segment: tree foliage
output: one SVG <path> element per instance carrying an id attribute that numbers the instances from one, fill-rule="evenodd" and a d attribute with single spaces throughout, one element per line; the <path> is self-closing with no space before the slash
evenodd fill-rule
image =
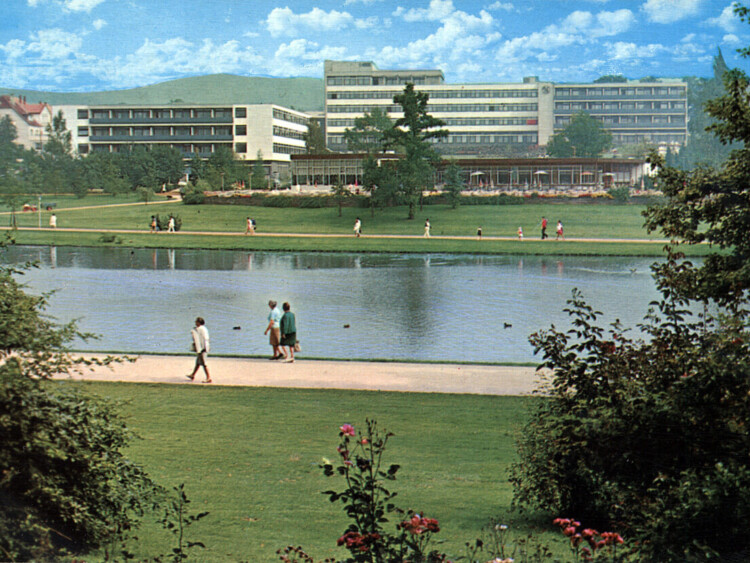
<path id="1" fill-rule="evenodd" d="M 386 152 L 388 138 L 386 132 L 393 128 L 393 122 L 384 110 L 380 108 L 374 108 L 370 112 L 366 112 L 363 116 L 355 118 L 353 128 L 345 130 L 344 138 L 350 151 L 371 154 L 375 154 L 381 152 Z"/>
<path id="2" fill-rule="evenodd" d="M 321 127 L 316 121 L 312 119 L 308 121 L 308 128 L 304 135 L 305 146 L 307 154 L 325 154 L 330 152 L 326 146 L 325 136 Z"/>
<path id="3" fill-rule="evenodd" d="M 445 169 L 444 173 L 445 191 L 449 203 L 453 209 L 457 208 L 460 202 L 461 194 L 464 186 L 463 171 L 455 161 L 451 161 Z"/>
<path id="4" fill-rule="evenodd" d="M 416 91 L 413 84 L 408 83 L 401 94 L 394 96 L 394 102 L 402 106 L 403 116 L 396 121 L 393 127 L 385 132 L 388 146 L 399 150 L 404 155 L 397 163 L 398 177 L 398 189 L 403 201 L 408 207 L 408 219 L 414 219 L 415 209 L 423 190 L 433 185 L 434 169 L 440 157 L 434 148 L 433 142 L 448 136 L 448 131 L 442 128 L 446 123 L 430 115 L 427 110 L 429 96 L 426 92 Z"/>
<path id="5" fill-rule="evenodd" d="M 267 189 L 268 185 L 266 177 L 266 171 L 263 162 L 263 156 L 261 151 L 259 150 L 251 172 L 250 183 L 252 189 L 255 190 Z"/>
<path id="6" fill-rule="evenodd" d="M 667 200 L 645 212 L 647 228 L 669 237 L 667 260 L 652 267 L 660 296 L 639 327 L 644 336 L 633 338 L 616 322 L 608 331 L 598 325 L 598 314 L 575 292 L 568 309 L 573 327 L 565 333 L 553 327 L 530 338 L 552 372 L 549 383 L 549 399 L 542 401 L 519 442 L 520 461 L 512 470 L 516 501 L 559 513 L 574 514 L 592 525 L 611 524 L 639 542 L 641 560 L 671 562 L 711 560 L 750 549 L 750 376 L 750 235 L 750 152 L 750 99 L 748 78 L 740 71 L 725 72 L 725 94 L 707 104 L 707 113 L 716 121 L 710 128 L 722 142 L 740 144 L 718 170 L 704 165 L 688 172 L 670 167 L 655 153 L 649 159 L 658 170 L 657 181 Z M 680 252 L 680 245 L 706 243 L 715 248 L 700 265 L 689 262 Z"/>
<path id="7" fill-rule="evenodd" d="M 573 115 L 569 124 L 560 132 L 551 137 L 547 147 L 549 155 L 555 157 L 568 157 L 572 156 L 585 157 L 596 157 L 612 146 L 612 133 L 603 127 L 600 121 L 585 112 L 581 111 Z"/>
<path id="8" fill-rule="evenodd" d="M 68 355 L 66 345 L 78 332 L 74 324 L 58 326 L 42 314 L 47 298 L 27 295 L 10 272 L 4 269 L 0 274 L 0 436 L 0 498 L 4 507 L 0 517 L 0 552 L 5 560 L 54 560 L 66 553 L 85 552 L 120 537 L 137 524 L 138 519 L 156 498 L 159 490 L 143 471 L 123 454 L 131 438 L 121 419 L 106 401 L 88 396 L 63 384 L 51 384 L 48 377 L 73 369 L 77 362 Z"/>

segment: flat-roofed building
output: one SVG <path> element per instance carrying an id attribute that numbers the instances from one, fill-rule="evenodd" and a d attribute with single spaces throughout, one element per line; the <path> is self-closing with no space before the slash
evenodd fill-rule
<path id="1" fill-rule="evenodd" d="M 324 66 L 326 135 L 328 149 L 345 152 L 344 130 L 354 127 L 354 119 L 376 108 L 384 109 L 393 120 L 402 117 L 401 107 L 393 102 L 394 95 L 401 93 L 406 83 L 413 83 L 416 90 L 429 93 L 428 110 L 430 114 L 445 121 L 449 136 L 438 143 L 441 152 L 456 154 L 507 154 L 512 147 L 530 152 L 534 147 L 545 146 L 552 135 L 566 126 L 574 113 L 585 111 L 603 122 L 604 127 L 612 131 L 614 145 L 636 144 L 643 142 L 678 148 L 687 142 L 687 85 L 684 81 L 663 79 L 652 82 L 639 82 L 592 84 L 557 84 L 539 81 L 537 77 L 526 77 L 522 83 L 467 84 L 446 84 L 441 70 L 379 70 L 373 62 L 326 61 Z"/>
<path id="2" fill-rule="evenodd" d="M 305 153 L 305 136 L 309 117 L 305 113 L 272 104 L 244 105 L 208 105 L 186 104 L 142 105 L 115 105 L 59 106 L 65 115 L 68 129 L 72 132 L 74 148 L 81 155 L 97 151 L 118 152 L 141 146 L 165 145 L 176 148 L 188 159 L 195 156 L 207 158 L 221 147 L 233 150 L 241 160 L 255 161 L 260 150 L 270 173 L 288 169 L 291 155 Z"/>
<path id="3" fill-rule="evenodd" d="M 614 145 L 646 143 L 678 149 L 686 144 L 688 135 L 687 85 L 684 81 L 663 79 L 655 82 L 640 82 L 585 84 L 556 84 L 554 105 L 555 129 L 560 130 L 566 127 L 575 113 L 584 112 L 600 120 L 606 128 L 612 132 Z"/>
<path id="4" fill-rule="evenodd" d="M 17 132 L 16 143 L 28 149 L 41 150 L 47 140 L 46 127 L 51 123 L 53 115 L 51 105 L 41 102 L 35 104 L 28 103 L 25 97 L 17 97 L 3 94 L 0 98 L 0 119 L 8 117 L 15 127 Z"/>
<path id="5" fill-rule="evenodd" d="M 441 152 L 473 152 L 479 147 L 516 145 L 533 146 L 544 144 L 553 132 L 552 109 L 553 89 L 551 83 L 543 83 L 532 77 L 519 84 L 446 84 L 441 70 L 379 70 L 373 62 L 326 61 L 324 66 L 325 96 L 325 128 L 328 149 L 345 152 L 344 130 L 354 127 L 354 119 L 376 108 L 383 109 L 393 120 L 403 116 L 401 105 L 393 103 L 393 97 L 402 92 L 407 83 L 414 83 L 415 89 L 429 94 L 428 110 L 431 115 L 445 121 L 449 136 L 439 141 Z"/>

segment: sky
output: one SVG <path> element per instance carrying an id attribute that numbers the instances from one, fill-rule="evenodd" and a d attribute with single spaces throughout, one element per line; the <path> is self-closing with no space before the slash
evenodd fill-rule
<path id="1" fill-rule="evenodd" d="M 621 74 L 633 79 L 651 75 L 661 77 L 712 76 L 712 58 L 720 47 L 729 67 L 750 68 L 750 61 L 737 56 L 736 49 L 750 45 L 750 27 L 733 14 L 731 0 L 317 0 L 309 1 L 213 0 L 0 0 L 0 87 L 67 92 L 85 92 L 131 88 L 179 78 L 217 73 L 257 76 L 322 78 L 325 59 L 373 61 L 380 69 L 442 69 L 448 82 L 519 82 L 527 75 L 554 82 L 588 82 L 606 74 Z"/>

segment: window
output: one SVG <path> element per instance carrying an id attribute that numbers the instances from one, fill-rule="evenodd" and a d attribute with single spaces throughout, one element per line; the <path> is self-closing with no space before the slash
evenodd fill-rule
<path id="1" fill-rule="evenodd" d="M 247 143 L 236 143 L 235 145 L 234 152 L 239 153 L 247 153 Z"/>
<path id="2" fill-rule="evenodd" d="M 85 137 L 83 136 L 88 136 L 89 132 L 89 131 L 88 127 L 79 127 L 78 130 L 78 136 Z"/>
<path id="3" fill-rule="evenodd" d="M 78 109 L 77 114 L 77 118 L 80 119 L 88 119 L 89 115 L 89 113 L 87 109 Z"/>
<path id="4" fill-rule="evenodd" d="M 89 152 L 89 145 L 87 144 L 79 144 L 78 146 L 78 150 L 79 154 L 88 154 Z"/>
<path id="5" fill-rule="evenodd" d="M 246 135 L 247 133 L 247 129 L 246 125 L 235 125 L 235 135 L 242 136 Z M 241 151 L 237 151 L 235 152 L 239 152 Z"/>
<path id="6" fill-rule="evenodd" d="M 235 117 L 238 118 L 245 118 L 247 115 L 247 108 L 245 107 L 236 107 L 235 110 Z"/>

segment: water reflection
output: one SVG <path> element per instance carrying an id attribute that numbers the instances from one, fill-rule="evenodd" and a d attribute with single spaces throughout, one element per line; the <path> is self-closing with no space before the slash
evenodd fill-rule
<path id="1" fill-rule="evenodd" d="M 35 292 L 56 290 L 49 312 L 63 322 L 78 317 L 82 330 L 100 334 L 103 338 L 80 347 L 99 350 L 187 352 L 187 333 L 196 315 L 204 316 L 211 331 L 213 351 L 225 354 L 266 354 L 268 346 L 263 334 L 268 300 L 289 301 L 295 311 L 305 355 L 321 357 L 488 361 L 534 361 L 527 335 L 550 325 L 569 326 L 563 309 L 573 287 L 581 289 L 592 306 L 607 313 L 603 324 L 619 318 L 628 326 L 635 326 L 657 294 L 650 276 L 649 258 L 426 255 L 279 253 L 154 249 L 13 247 L 1 255 L 3 260 L 16 263 L 37 259 L 41 267 L 28 272 L 24 279 Z"/>

